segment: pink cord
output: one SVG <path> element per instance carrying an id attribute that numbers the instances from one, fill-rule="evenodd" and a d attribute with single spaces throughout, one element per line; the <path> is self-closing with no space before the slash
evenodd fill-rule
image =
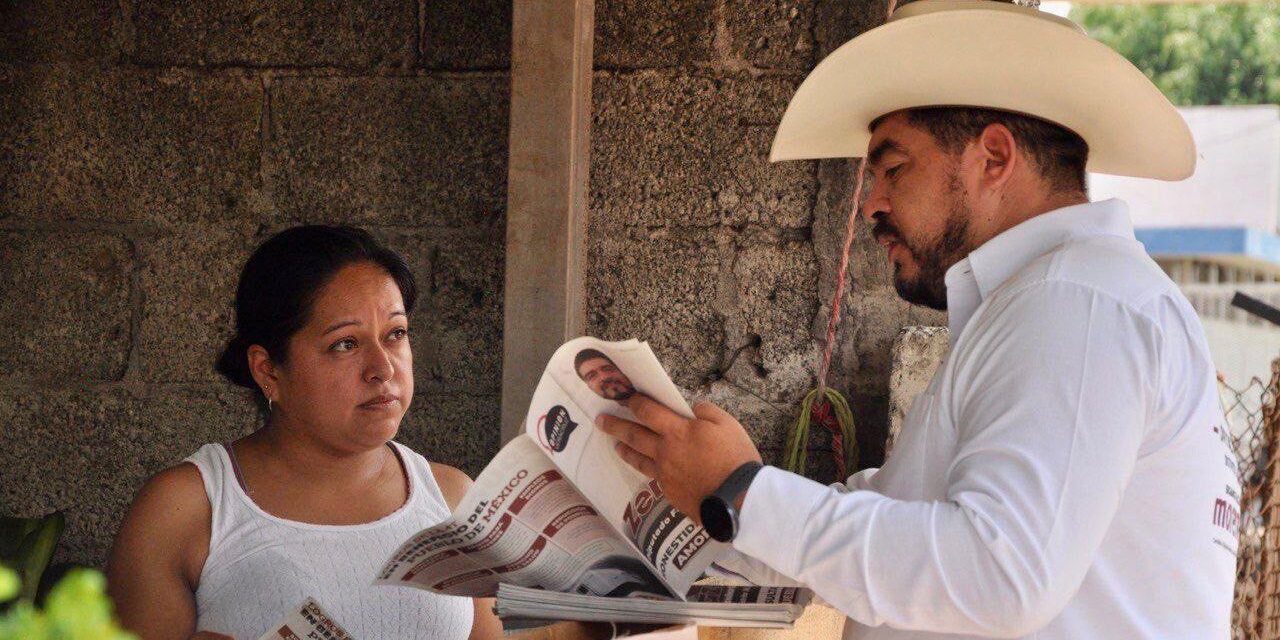
<path id="1" fill-rule="evenodd" d="M 846 280 L 850 249 L 855 235 L 855 226 L 859 211 L 864 182 L 866 158 L 862 157 L 857 165 L 855 187 L 852 207 L 847 220 L 844 240 L 832 303 L 832 308 L 826 332 L 826 343 L 819 369 L 819 392 L 814 402 L 826 404 L 825 395 L 826 385 L 835 339 L 836 331 L 841 317 L 842 295 Z M 895 11 L 897 0 L 888 0 L 886 19 Z"/>
<path id="2" fill-rule="evenodd" d="M 819 370 L 817 394 L 811 407 L 811 419 L 831 432 L 832 439 L 832 451 L 839 479 L 847 477 L 842 433 L 834 411 L 826 397 L 827 381 L 837 330 L 841 317 L 842 299 L 847 276 L 849 256 L 856 229 L 856 222 L 860 208 L 865 179 L 866 156 L 860 158 L 856 170 L 855 185 L 851 210 L 847 218 L 845 234 L 831 305 L 831 310 L 825 338 L 825 344 Z M 886 20 L 896 9 L 896 0 L 888 0 Z"/>
<path id="3" fill-rule="evenodd" d="M 845 236 L 832 301 L 832 309 L 826 332 L 826 343 L 819 371 L 819 392 L 817 400 L 825 405 L 825 395 L 826 383 L 835 340 L 835 336 L 841 316 L 842 296 L 846 280 L 851 245 L 855 236 L 856 224 L 864 183 L 865 158 L 861 158 L 857 166 L 852 209 L 847 219 Z"/>

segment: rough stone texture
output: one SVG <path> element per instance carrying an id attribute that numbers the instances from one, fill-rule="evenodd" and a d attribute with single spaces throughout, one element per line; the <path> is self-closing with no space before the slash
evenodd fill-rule
<path id="1" fill-rule="evenodd" d="M 949 349 L 949 333 L 946 327 L 931 327 L 911 326 L 903 329 L 893 347 L 890 381 L 890 396 L 889 435 L 886 445 L 886 456 L 890 452 L 916 396 L 925 390 Z"/>
<path id="2" fill-rule="evenodd" d="M 85 61 L 102 59 L 113 55 L 112 43 L 117 31 L 116 20 L 120 4 L 112 0 L 10 0 L 0 4 L 0 60 L 11 63 Z"/>
<path id="3" fill-rule="evenodd" d="M 771 79 L 753 83 L 662 71 L 642 71 L 623 73 L 597 73 L 593 81 L 593 121 L 591 190 L 593 235 L 622 227 L 691 226 L 764 224 L 803 229 L 809 225 L 817 178 L 805 163 L 770 166 L 767 152 L 772 139 L 772 128 L 753 124 L 780 118 L 787 97 L 796 85 L 794 79 Z"/>
<path id="4" fill-rule="evenodd" d="M 736 227 L 752 224 L 770 225 L 808 231 L 812 223 L 812 208 L 817 186 L 816 175 L 810 164 L 797 162 L 770 164 L 767 159 L 774 132 L 772 127 L 751 126 L 736 129 L 718 137 L 712 156 L 716 158 L 715 205 L 719 217 L 725 224 Z"/>
<path id="5" fill-rule="evenodd" d="M 673 224 L 696 226 L 714 225 L 718 218 L 709 177 L 713 174 L 712 139 L 716 93 L 711 79 L 660 72 L 647 71 L 623 74 L 597 73 L 593 79 L 593 121 L 590 180 L 591 202 L 591 237 L 598 237 L 626 226 L 646 227 Z"/>
<path id="6" fill-rule="evenodd" d="M 423 0 L 422 30 L 419 40 L 420 64 L 428 68 L 457 70 L 464 69 L 506 68 L 510 66 L 512 22 L 512 2 L 508 0 L 469 0 L 465 2 L 454 0 Z"/>
<path id="7" fill-rule="evenodd" d="M 469 77 L 373 78 L 285 78 L 271 84 L 271 182 L 276 201 L 288 219 L 297 221 L 340 220 L 357 224 L 434 226 L 501 225 L 506 201 L 505 192 L 509 78 L 503 73 Z"/>
<path id="8" fill-rule="evenodd" d="M 778 459 L 804 393 L 814 386 L 852 191 L 848 161 L 768 163 L 768 150 L 785 106 L 804 76 L 823 54 L 883 19 L 880 4 L 809 0 L 717 0 L 707 3 L 599 2 L 594 85 L 588 284 L 589 324 L 592 333 L 615 339 L 635 336 L 649 340 L 677 383 L 693 396 L 707 396 L 741 417 L 769 459 Z M 851 397 L 864 465 L 881 463 L 887 429 L 889 349 L 903 322 L 935 317 L 916 313 L 894 296 L 889 271 L 865 228 L 859 225 L 829 383 Z M 810 477 L 833 479 L 829 435 L 816 432 L 810 435 Z M 651 46 L 672 16 L 683 12 L 683 32 L 669 35 L 663 47 Z M 619 17 L 645 8 L 645 18 L 621 21 Z"/>
<path id="9" fill-rule="evenodd" d="M 58 554 L 58 560 L 102 566 L 118 524 L 137 489 L 149 475 L 178 463 L 204 443 L 229 440 L 245 433 L 256 423 L 256 415 L 242 394 L 215 388 L 203 389 L 174 388 L 157 393 L 140 393 L 128 390 L 102 391 L 95 388 L 68 388 L 50 391 L 0 391 L 0 461 L 0 467 L 5 469 L 4 481 L 0 483 L 0 504 L 12 515 L 29 516 L 65 509 L 69 524 Z M 56 438 L 48 431 L 52 428 L 58 429 Z"/>
<path id="10" fill-rule="evenodd" d="M 495 394 L 476 395 L 416 393 L 414 401 L 401 424 L 397 439 L 433 461 L 442 462 L 455 466 L 475 477 L 496 453 L 499 447 L 501 414 L 499 397 Z"/>
<path id="11" fill-rule="evenodd" d="M 419 297 L 410 328 L 414 354 L 415 391 L 420 394 L 459 393 L 475 395 L 500 393 L 502 353 L 503 257 L 504 230 L 497 227 L 470 230 L 435 229 L 405 233 L 384 233 L 384 241 L 408 260 L 417 280 Z"/>
<path id="12" fill-rule="evenodd" d="M 727 246 L 731 242 L 725 235 L 706 231 L 686 230 L 679 233 L 657 231 L 650 234 L 635 232 L 623 237 L 592 237 L 589 256 L 588 299 L 593 316 L 589 321 L 598 337 L 614 340 L 636 338 L 647 341 L 676 383 L 684 388 L 695 388 L 719 377 L 724 360 L 727 356 L 723 321 L 712 305 L 720 294 L 733 295 L 718 282 L 717 274 L 727 269 L 717 245 Z"/>
<path id="13" fill-rule="evenodd" d="M 142 243 L 143 267 L 141 283 L 143 293 L 141 327 L 137 353 L 136 375 L 149 382 L 207 382 L 221 378 L 212 368 L 234 331 L 234 299 L 239 273 L 248 257 L 261 239 L 254 235 L 249 224 L 223 226 L 198 226 Z"/>
<path id="14" fill-rule="evenodd" d="M 129 241 L 113 235 L 45 233 L 24 234 L 0 231 L 0 287 L 5 293 L 5 303 L 0 306 L 0 324 L 6 328 L 0 335 L 0 370 L 5 378 L 24 380 L 113 380 L 123 376 L 130 347 L 130 280 L 134 267 L 134 253 Z"/>
<path id="15" fill-rule="evenodd" d="M 217 2 L 129 2 L 134 36 L 132 46 L 125 54 L 130 61 L 146 65 L 191 65 L 270 66 L 401 67 L 410 65 L 415 57 L 414 48 L 418 24 L 415 0 L 340 0 L 317 6 L 304 2 L 274 2 L 267 0 L 224 0 Z"/>
<path id="16" fill-rule="evenodd" d="M 181 460 L 203 443 L 230 440 L 262 424 L 250 393 L 222 382 L 211 368 L 233 330 L 233 300 L 238 274 L 251 251 L 271 234 L 299 222 L 363 225 L 405 257 L 420 282 L 419 306 L 412 319 L 418 395 L 403 426 L 402 439 L 434 459 L 478 473 L 498 445 L 510 30 L 510 2 L 453 3 L 381 0 L 324 4 L 223 0 L 195 3 L 25 0 L 0 6 L 0 284 L 7 293 L 0 319 L 8 328 L 0 348 L 0 514 L 30 515 L 65 508 L 71 524 L 58 559 L 101 566 L 128 503 L 146 477 Z"/>
<path id="17" fill-rule="evenodd" d="M 744 2 L 739 0 L 726 7 L 724 13 L 731 54 L 757 68 L 774 68 L 807 71 L 815 62 L 815 44 L 813 38 L 813 22 L 816 6 L 814 2 L 805 0 L 751 0 Z"/>
<path id="18" fill-rule="evenodd" d="M 223 77 L 195 77 L 180 73 L 118 70 L 84 66 L 0 68 L 0 175 L 4 175 L 0 196 L 0 220 L 8 218 L 43 221 L 130 222 L 173 224 L 200 221 L 221 221 L 251 215 L 259 162 L 260 88 L 256 79 Z"/>
<path id="19" fill-rule="evenodd" d="M 647 68 L 686 65 L 711 59 L 714 54 L 715 15 L 717 0 L 597 0 L 595 6 L 595 39 L 593 45 L 594 64 L 600 68 Z"/>
<path id="20" fill-rule="evenodd" d="M 720 310 L 725 318 L 727 345 L 748 345 L 724 374 L 725 379 L 768 402 L 791 406 L 799 402 L 815 382 L 810 370 L 820 351 L 810 335 L 810 327 L 816 307 L 816 266 L 811 244 L 801 241 L 784 241 L 777 244 L 740 241 L 741 245 L 732 255 L 732 268 L 721 273 L 732 277 L 733 301 Z"/>

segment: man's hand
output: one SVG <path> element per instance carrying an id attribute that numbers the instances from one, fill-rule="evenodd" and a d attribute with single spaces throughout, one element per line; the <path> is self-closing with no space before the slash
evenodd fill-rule
<path id="1" fill-rule="evenodd" d="M 714 404 L 703 402 L 694 407 L 694 420 L 683 417 L 645 395 L 637 394 L 629 400 L 628 407 L 637 418 L 638 423 L 602 413 L 597 420 L 597 427 L 619 440 L 616 448 L 622 459 L 649 477 L 657 479 L 666 496 L 676 508 L 700 523 L 699 507 L 702 499 L 716 490 L 732 472 L 744 463 L 761 460 L 760 454 L 747 433 L 736 419 Z"/>

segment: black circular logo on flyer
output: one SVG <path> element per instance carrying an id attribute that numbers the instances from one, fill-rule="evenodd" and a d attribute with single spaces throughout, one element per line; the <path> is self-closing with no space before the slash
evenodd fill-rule
<path id="1" fill-rule="evenodd" d="M 566 448 L 571 433 L 578 427 L 578 423 L 571 420 L 567 409 L 562 406 L 556 405 L 549 410 L 544 419 L 543 427 L 546 438 L 545 443 L 552 451 L 561 452 Z"/>

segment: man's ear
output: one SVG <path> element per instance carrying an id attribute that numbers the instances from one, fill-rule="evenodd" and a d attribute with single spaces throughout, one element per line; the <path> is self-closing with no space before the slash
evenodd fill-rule
<path id="1" fill-rule="evenodd" d="M 984 190 L 1001 188 L 1009 181 L 1021 160 L 1017 142 L 1012 133 L 1006 126 L 1000 123 L 991 123 L 983 130 L 976 141 L 975 147 L 978 154 L 980 187 Z"/>
<path id="2" fill-rule="evenodd" d="M 259 345 L 250 345 L 247 351 L 247 355 L 250 373 L 266 398 L 278 401 L 279 371 L 266 349 Z"/>

